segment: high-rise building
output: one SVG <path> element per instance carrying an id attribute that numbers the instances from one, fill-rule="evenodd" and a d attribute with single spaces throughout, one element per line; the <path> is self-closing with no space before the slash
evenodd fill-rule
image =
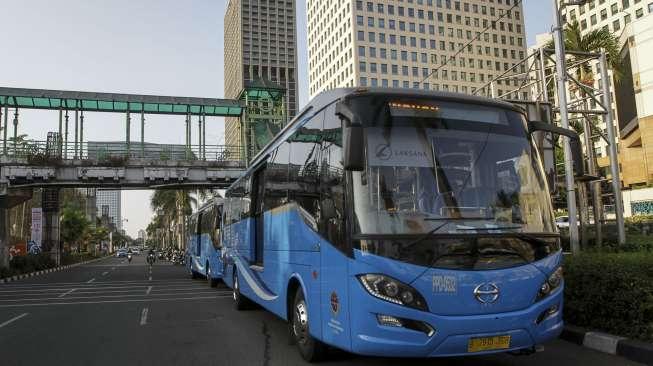
<path id="1" fill-rule="evenodd" d="M 651 38 L 653 31 L 653 1 L 633 0 L 608 1 L 600 0 L 592 0 L 581 6 L 569 6 L 562 9 L 564 23 L 578 22 L 582 35 L 598 29 L 605 29 L 618 37 L 621 61 L 624 66 L 624 73 L 619 80 L 610 80 L 614 120 L 617 132 L 622 183 L 626 187 L 644 186 L 653 183 L 653 160 L 653 107 L 653 74 L 648 66 L 651 58 Z M 594 147 L 600 166 L 607 170 L 607 146 L 603 140 L 599 139 Z M 603 82 L 597 72 L 596 61 L 592 66 L 595 87 L 600 87 Z M 598 127 L 605 132 L 606 126 L 600 121 Z M 590 107 L 594 107 L 593 101 L 589 101 Z"/>
<path id="2" fill-rule="evenodd" d="M 297 64 L 295 0 L 229 0 L 224 22 L 225 82 L 225 98 L 238 99 L 244 88 L 252 83 L 267 84 L 272 83 L 286 89 L 285 100 L 287 116 L 292 117 L 297 113 Z M 225 144 L 231 146 L 241 146 L 241 140 L 239 118 L 225 118 Z"/>
<path id="3" fill-rule="evenodd" d="M 406 1 L 398 0 L 348 0 L 334 1 L 308 0 L 308 28 L 310 93 L 312 97 L 325 90 L 340 87 L 369 86 L 414 88 L 472 93 L 492 79 L 510 69 L 526 56 L 526 48 L 522 5 L 514 0 L 479 1 L 421 0 Z M 528 99 L 528 92 L 509 96 L 515 99 Z M 511 84 L 511 89 L 518 85 L 519 80 L 503 81 Z M 526 72 L 524 65 L 515 69 L 514 73 Z M 499 84 L 495 93 L 502 94 L 503 85 Z"/>
<path id="4" fill-rule="evenodd" d="M 113 223 L 118 230 L 122 229 L 121 204 L 121 190 L 108 190 L 98 189 L 96 192 L 96 197 L 97 213 L 100 218 L 107 217 L 109 224 Z"/>

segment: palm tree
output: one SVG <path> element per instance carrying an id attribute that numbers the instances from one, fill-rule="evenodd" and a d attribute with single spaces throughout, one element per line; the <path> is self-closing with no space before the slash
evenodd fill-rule
<path id="1" fill-rule="evenodd" d="M 620 49 L 617 37 L 604 28 L 593 30 L 583 34 L 580 25 L 576 20 L 567 24 L 564 30 L 564 46 L 567 51 L 572 51 L 590 53 L 596 53 L 605 49 L 608 65 L 612 70 L 613 77 L 616 83 L 623 77 L 624 67 L 620 57 Z M 587 109 L 586 102 L 589 87 L 594 87 L 595 77 L 589 59 L 581 55 L 573 55 L 572 60 L 576 65 L 575 70 L 576 78 L 581 85 L 572 85 L 571 91 L 576 99 L 582 101 L 583 109 Z M 589 120 L 584 116 L 580 116 L 582 123 L 577 120 L 570 121 L 570 126 L 580 133 L 584 133 L 589 163 L 589 172 L 592 176 L 597 174 L 597 166 L 594 148 L 594 142 L 591 135 L 591 129 L 598 130 L 596 117 Z M 600 221 L 602 217 L 600 183 L 595 181 L 592 185 L 593 206 L 598 246 L 602 239 Z M 587 215 L 587 189 L 586 184 L 582 182 L 579 186 L 579 196 L 581 216 L 581 225 L 583 229 L 582 241 L 583 245 L 587 245 L 587 226 L 588 222 Z M 555 48 L 552 41 L 547 44 L 547 48 Z M 609 82 L 605 80 L 601 82 Z"/>
<path id="2" fill-rule="evenodd" d="M 197 205 L 197 199 L 191 195 L 188 190 L 156 190 L 151 198 L 151 208 L 156 212 L 161 212 L 162 220 L 160 221 L 164 226 L 166 230 L 176 232 L 177 243 L 178 247 L 183 247 L 183 241 L 185 229 L 185 223 L 186 219 L 192 212 L 192 207 Z"/>

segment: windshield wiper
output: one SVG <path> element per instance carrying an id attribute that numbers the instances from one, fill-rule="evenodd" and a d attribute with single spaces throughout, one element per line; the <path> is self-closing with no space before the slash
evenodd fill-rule
<path id="1" fill-rule="evenodd" d="M 535 244 L 541 247 L 550 245 L 550 243 L 538 237 L 534 234 L 519 232 L 511 231 L 510 234 L 515 237 L 522 240 L 532 244 Z M 480 231 L 503 230 L 511 230 L 522 229 L 522 226 L 501 226 L 493 228 L 456 228 L 457 231 Z"/>
<path id="2" fill-rule="evenodd" d="M 403 250 L 410 248 L 426 239 L 435 233 L 440 229 L 451 222 L 448 220 L 443 223 L 437 226 L 433 229 L 418 238 L 411 242 L 403 246 L 402 247 Z"/>
<path id="3" fill-rule="evenodd" d="M 521 226 L 498 226 L 496 227 L 491 227 L 493 228 L 487 227 L 466 227 L 462 228 L 458 227 L 455 229 L 458 231 L 481 231 L 502 230 L 509 230 L 520 229 L 523 227 Z"/>
<path id="4" fill-rule="evenodd" d="M 527 263 L 531 262 L 524 256 L 520 253 L 513 250 L 505 249 L 491 248 L 493 249 L 484 249 L 479 251 L 480 254 L 484 256 L 493 255 L 509 255 L 516 256 L 523 260 L 523 261 Z"/>
<path id="5" fill-rule="evenodd" d="M 444 218 L 432 217 L 427 217 L 422 220 L 427 221 L 442 221 L 444 220 L 449 221 L 453 221 L 474 220 L 490 220 L 495 218 L 493 217 L 476 217 L 472 218 L 468 217 L 448 217 Z"/>

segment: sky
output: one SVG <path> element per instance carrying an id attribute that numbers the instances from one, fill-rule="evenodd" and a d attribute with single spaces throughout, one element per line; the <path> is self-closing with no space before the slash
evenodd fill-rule
<path id="1" fill-rule="evenodd" d="M 3 39 L 0 54 L 0 86 L 11 87 L 220 98 L 224 96 L 223 53 L 223 20 L 228 0 L 25 0 L 15 1 L 1 0 L 0 33 Z M 122 210 L 126 232 L 136 238 L 138 230 L 147 227 L 152 215 L 149 205 L 150 191 L 122 191 Z M 85 119 L 84 137 L 86 141 L 124 141 L 124 115 L 87 112 Z M 145 141 L 172 144 L 184 144 L 184 117 L 146 116 Z M 552 18 L 552 0 L 524 0 L 526 31 L 529 45 L 533 44 L 536 34 L 550 32 Z M 27 134 L 31 139 L 45 140 L 48 131 L 57 131 L 58 112 L 24 110 L 20 115 L 19 134 Z M 305 0 L 297 0 L 298 7 L 299 83 L 299 102 L 301 107 L 308 102 L 308 80 Z M 224 139 L 223 119 L 207 118 L 207 143 L 222 144 Z M 140 126 L 133 122 L 131 132 L 132 140 L 140 138 Z"/>

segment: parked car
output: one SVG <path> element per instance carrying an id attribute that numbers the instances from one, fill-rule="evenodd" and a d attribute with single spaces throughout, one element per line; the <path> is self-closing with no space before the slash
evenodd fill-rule
<path id="1" fill-rule="evenodd" d="M 560 217 L 556 217 L 555 221 L 558 228 L 568 228 L 569 226 L 569 216 L 558 216 Z"/>

